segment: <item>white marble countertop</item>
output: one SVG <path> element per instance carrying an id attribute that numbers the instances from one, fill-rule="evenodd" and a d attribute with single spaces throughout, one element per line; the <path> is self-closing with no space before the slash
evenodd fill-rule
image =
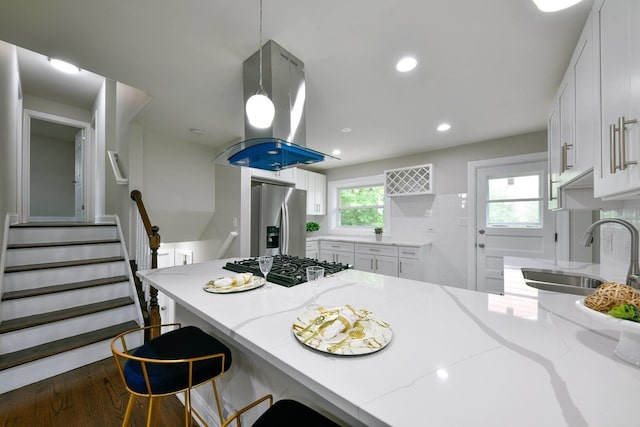
<path id="1" fill-rule="evenodd" d="M 591 266 L 505 258 L 505 296 L 489 294 L 353 270 L 344 271 L 323 280 L 317 301 L 324 306 L 351 305 L 357 308 L 365 308 L 390 324 L 394 334 L 391 343 L 380 352 L 358 357 L 341 357 L 310 350 L 293 337 L 292 324 L 311 298 L 312 288 L 303 284 L 288 289 L 277 285 L 242 293 L 221 295 L 203 292 L 202 286 L 212 278 L 234 274 L 222 269 L 225 260 L 138 273 L 156 287 L 234 341 L 240 349 L 254 353 L 367 426 L 391 425 L 400 426 L 428 425 L 433 426 L 639 426 L 640 420 L 636 407 L 640 393 L 640 369 L 616 358 L 613 353 L 616 332 L 603 330 L 574 307 L 579 296 L 535 290 L 523 284 L 520 267 L 559 269 L 588 269 L 596 275 L 601 270 Z"/>
<path id="2" fill-rule="evenodd" d="M 377 241 L 374 236 L 370 237 L 344 236 L 334 235 L 319 235 L 321 236 L 307 237 L 307 241 L 332 241 L 336 242 L 359 243 L 373 244 L 397 246 L 420 247 L 431 244 L 431 240 L 427 240 L 419 242 L 400 241 L 391 239 L 384 236 L 381 241 Z"/>

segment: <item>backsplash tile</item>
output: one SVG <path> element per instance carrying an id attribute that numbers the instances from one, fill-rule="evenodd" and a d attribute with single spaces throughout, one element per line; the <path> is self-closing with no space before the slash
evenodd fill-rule
<path id="1" fill-rule="evenodd" d="M 624 227 L 613 224 L 603 224 L 600 228 L 600 263 L 605 264 L 616 265 L 625 270 L 628 269 L 630 258 L 630 244 L 631 240 L 630 233 Z M 600 214 L 600 218 L 617 218 L 626 220 L 633 224 L 636 228 L 640 229 L 640 201 L 626 201 L 622 209 L 603 210 Z"/>
<path id="2" fill-rule="evenodd" d="M 395 197 L 391 199 L 391 215 L 393 240 L 419 242 L 430 240 L 432 244 L 427 254 L 427 273 L 426 280 L 430 282 L 457 287 L 466 287 L 467 249 L 467 193 L 456 193 L 421 196 L 413 196 Z"/>

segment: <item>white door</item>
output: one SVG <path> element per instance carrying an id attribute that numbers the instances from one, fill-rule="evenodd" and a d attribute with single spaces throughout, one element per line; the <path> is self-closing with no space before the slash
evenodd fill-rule
<path id="1" fill-rule="evenodd" d="M 83 182 L 83 164 L 84 166 L 83 158 L 84 152 L 85 132 L 84 128 L 75 135 L 75 168 L 74 175 L 75 197 L 75 219 L 78 221 L 84 221 L 84 200 L 83 193 L 84 189 Z"/>
<path id="2" fill-rule="evenodd" d="M 555 221 L 553 212 L 546 209 L 546 161 L 478 168 L 476 179 L 476 241 L 476 290 L 503 294 L 503 256 L 511 256 L 531 258 L 555 258 Z"/>

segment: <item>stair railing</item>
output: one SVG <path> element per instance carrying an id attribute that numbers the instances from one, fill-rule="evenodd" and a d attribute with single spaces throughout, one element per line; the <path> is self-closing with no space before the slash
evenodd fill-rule
<path id="1" fill-rule="evenodd" d="M 137 270 L 157 269 L 157 265 L 158 251 L 161 239 L 158 233 L 160 227 L 152 226 L 142 199 L 142 193 L 138 190 L 133 190 L 130 195 L 132 200 L 135 201 L 139 213 L 136 223 L 136 250 Z M 160 311 L 158 301 L 158 290 L 143 280 L 143 288 L 148 310 L 148 318 L 149 326 L 159 326 L 161 323 Z M 160 327 L 149 329 L 149 339 L 152 339 L 160 335 Z"/>

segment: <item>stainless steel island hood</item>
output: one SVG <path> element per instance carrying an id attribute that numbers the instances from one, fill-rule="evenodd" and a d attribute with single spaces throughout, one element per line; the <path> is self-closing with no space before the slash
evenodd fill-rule
<path id="1" fill-rule="evenodd" d="M 245 140 L 226 149 L 216 157 L 215 163 L 237 166 L 245 166 L 274 171 L 300 165 L 307 165 L 322 161 L 328 158 L 338 158 L 307 148 L 306 144 L 305 103 L 306 94 L 303 63 L 271 39 L 262 48 L 263 54 L 262 75 L 264 88 L 275 106 L 275 117 L 271 127 L 263 129 L 252 127 L 244 114 Z M 249 97 L 255 94 L 259 86 L 259 50 L 243 63 L 244 106 Z"/>

